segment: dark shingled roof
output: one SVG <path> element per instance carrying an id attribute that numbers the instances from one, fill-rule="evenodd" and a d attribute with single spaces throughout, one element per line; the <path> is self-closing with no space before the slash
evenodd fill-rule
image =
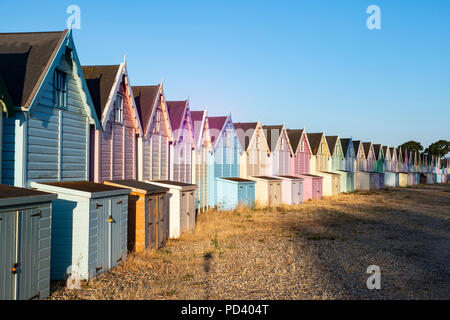
<path id="1" fill-rule="evenodd" d="M 154 86 L 133 86 L 132 90 L 136 105 L 137 109 L 145 135 L 145 130 L 147 130 L 155 104 L 156 97 L 159 91 L 160 85 Z"/>
<path id="2" fill-rule="evenodd" d="M 204 114 L 207 112 L 205 111 L 192 111 L 190 112 L 193 123 L 194 129 L 193 127 L 194 138 L 194 142 L 196 146 L 198 143 L 198 141 L 201 135 L 201 133 L 200 131 L 202 127 Z"/>
<path id="3" fill-rule="evenodd" d="M 272 125 L 270 126 L 262 126 L 270 151 L 272 152 L 275 148 L 277 144 L 281 134 L 283 127 L 282 125 Z M 275 133 L 275 136 L 271 135 Z"/>
<path id="4" fill-rule="evenodd" d="M 120 65 L 106 65 L 102 66 L 82 66 L 83 71 L 98 118 L 100 120 L 105 109 L 109 96 L 114 85 L 116 77 L 120 67 Z"/>
<path id="5" fill-rule="evenodd" d="M 122 190 L 123 188 L 102 184 L 84 181 L 72 181 L 68 182 L 45 183 L 41 184 L 75 190 L 92 193 L 98 192 L 111 191 Z"/>
<path id="6" fill-rule="evenodd" d="M 347 156 L 347 153 L 349 145 L 351 139 L 347 138 L 343 138 L 345 139 L 340 139 L 341 145 L 343 149 L 344 155 L 345 156 Z"/>
<path id="7" fill-rule="evenodd" d="M 7 90 L 15 107 L 29 107 L 36 93 L 61 45 L 63 40 L 67 34 L 67 30 L 56 32 L 13 33 L 0 33 L 0 73 L 4 79 Z"/>
<path id="8" fill-rule="evenodd" d="M 257 122 L 245 123 L 237 122 L 239 123 L 234 123 L 234 124 L 238 138 L 242 147 L 246 150 L 247 150 L 250 141 L 255 131 L 258 124 Z M 246 134 L 250 131 L 248 130 L 252 130 L 250 135 Z"/>
<path id="9" fill-rule="evenodd" d="M 211 143 L 215 143 L 223 128 L 225 124 L 228 117 L 222 116 L 224 117 L 209 117 L 208 120 L 209 127 L 210 131 Z"/>
<path id="10" fill-rule="evenodd" d="M 336 145 L 338 140 L 338 136 L 326 136 L 327 143 L 329 147 L 331 155 L 332 157 L 334 154 Z"/>
<path id="11" fill-rule="evenodd" d="M 370 151 L 370 149 L 371 143 L 369 142 L 364 142 L 363 144 L 364 154 L 365 152 L 365 156 L 367 159 Z"/>
<path id="12" fill-rule="evenodd" d="M 236 182 L 242 182 L 249 183 L 247 182 L 255 183 L 255 181 L 251 180 L 249 180 L 241 178 L 221 178 L 219 179 L 226 180 Z"/>
<path id="13" fill-rule="evenodd" d="M 156 183 L 160 183 L 170 185 L 184 187 L 196 186 L 197 185 L 186 183 L 178 182 L 178 181 L 160 180 L 156 180 L 152 181 L 149 181 L 149 183 L 156 182 Z"/>
<path id="14" fill-rule="evenodd" d="M 382 147 L 383 153 L 385 156 L 385 158 L 388 152 L 389 151 L 387 146 L 384 146 Z"/>
<path id="15" fill-rule="evenodd" d="M 316 155 L 319 149 L 321 143 L 321 139 L 323 135 L 323 133 L 307 133 L 307 135 L 311 149 L 312 149 L 311 151 L 313 155 Z"/>
<path id="16" fill-rule="evenodd" d="M 389 150 L 390 150 L 391 158 L 391 160 L 394 156 L 394 152 L 395 148 L 394 147 L 390 147 Z"/>
<path id="17" fill-rule="evenodd" d="M 38 196 L 45 195 L 49 195 L 50 193 L 35 190 L 31 189 L 21 188 L 5 185 L 0 185 L 0 199 L 12 198 L 23 197 Z"/>
<path id="18" fill-rule="evenodd" d="M 172 129 L 173 131 L 181 129 L 183 121 L 183 115 L 185 114 L 185 110 L 187 106 L 188 101 L 186 100 L 184 101 L 167 101 L 167 106 L 170 120 Z"/>
<path id="19" fill-rule="evenodd" d="M 273 181 L 277 181 L 281 180 L 280 178 L 267 176 L 253 176 L 253 178 L 255 178 L 263 180 Z"/>
<path id="20" fill-rule="evenodd" d="M 355 140 L 357 141 L 353 140 L 353 144 L 355 151 L 356 155 L 358 154 L 361 142 L 362 141 Z"/>
<path id="21" fill-rule="evenodd" d="M 164 193 L 169 191 L 169 189 L 156 185 L 135 180 L 117 180 L 113 181 L 108 181 L 104 183 L 109 184 L 113 184 L 118 186 L 122 186 L 125 188 L 129 188 L 142 190 L 146 191 L 146 194 L 159 194 Z"/>
<path id="22" fill-rule="evenodd" d="M 286 130 L 286 131 L 294 153 L 297 151 L 298 146 L 300 142 L 304 131 L 303 129 L 297 130 L 288 130 L 290 129 Z"/>
<path id="23" fill-rule="evenodd" d="M 375 156 L 376 160 L 380 160 L 379 157 L 380 153 L 380 149 L 382 149 L 382 148 L 381 144 L 374 144 L 373 146 L 375 154 Z"/>

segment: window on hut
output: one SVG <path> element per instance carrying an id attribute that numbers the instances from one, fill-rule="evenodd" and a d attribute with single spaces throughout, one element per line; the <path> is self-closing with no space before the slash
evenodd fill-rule
<path id="1" fill-rule="evenodd" d="M 123 123 L 124 118 L 123 101 L 123 97 L 121 94 L 117 94 L 115 104 L 115 122 L 119 123 Z"/>
<path id="2" fill-rule="evenodd" d="M 55 105 L 58 107 L 66 107 L 67 101 L 67 75 L 66 73 L 59 70 L 56 70 L 54 76 L 55 98 Z"/>

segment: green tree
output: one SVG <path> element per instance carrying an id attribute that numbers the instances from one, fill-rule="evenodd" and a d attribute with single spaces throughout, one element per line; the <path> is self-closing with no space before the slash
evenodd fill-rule
<path id="1" fill-rule="evenodd" d="M 440 140 L 436 142 L 431 144 L 425 151 L 425 153 L 441 158 L 445 157 L 450 151 L 450 141 L 444 140 Z"/>
<path id="2" fill-rule="evenodd" d="M 418 153 L 422 152 L 424 148 L 421 144 L 420 142 L 414 141 L 409 141 L 404 143 L 400 146 L 403 150 L 407 149 L 409 153 L 409 151 L 415 151 Z"/>

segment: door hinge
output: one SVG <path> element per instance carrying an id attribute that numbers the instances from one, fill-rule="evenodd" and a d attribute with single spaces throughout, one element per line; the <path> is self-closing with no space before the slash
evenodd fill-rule
<path id="1" fill-rule="evenodd" d="M 98 208 L 103 207 L 103 204 L 97 203 L 96 205 L 96 209 L 100 209 Z"/>
<path id="2" fill-rule="evenodd" d="M 121 257 L 115 262 L 121 262 L 122 261 L 122 257 Z"/>
<path id="3" fill-rule="evenodd" d="M 102 267 L 97 267 L 96 269 L 96 273 L 97 273 L 104 268 Z"/>
<path id="4" fill-rule="evenodd" d="M 116 203 L 118 204 L 122 204 L 124 202 L 121 200 Z"/>

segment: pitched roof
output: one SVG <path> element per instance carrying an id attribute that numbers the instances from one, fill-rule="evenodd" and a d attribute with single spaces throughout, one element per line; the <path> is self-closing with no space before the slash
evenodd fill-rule
<path id="1" fill-rule="evenodd" d="M 311 149 L 313 155 L 316 155 L 319 149 L 322 139 L 323 133 L 307 133 L 307 135 Z"/>
<path id="2" fill-rule="evenodd" d="M 357 156 L 360 148 L 361 141 L 355 140 L 353 140 L 353 144 L 355 151 L 355 152 Z"/>
<path id="3" fill-rule="evenodd" d="M 181 129 L 183 121 L 183 116 L 184 116 L 188 101 L 186 100 L 184 101 L 167 101 L 167 106 L 170 120 L 172 129 L 173 131 Z"/>
<path id="4" fill-rule="evenodd" d="M 272 152 L 275 148 L 281 135 L 282 129 L 283 129 L 283 125 L 272 125 L 270 126 L 262 126 L 266 139 L 268 143 L 269 149 Z M 272 134 L 276 134 L 273 137 Z"/>
<path id="5" fill-rule="evenodd" d="M 368 158 L 368 153 L 369 155 L 371 143 L 369 142 L 364 142 L 363 144 L 364 154 L 365 152 L 365 157 Z"/>
<path id="6" fill-rule="evenodd" d="M 386 156 L 387 155 L 389 151 L 387 146 L 383 146 L 382 148 L 383 150 L 383 154 Z M 390 156 L 390 153 L 389 154 Z"/>
<path id="7" fill-rule="evenodd" d="M 68 31 L 53 32 L 13 33 L 0 33 L 0 73 L 4 79 L 7 90 L 15 107 L 30 107 L 32 101 L 38 90 L 40 85 L 52 63 Z"/>
<path id="8" fill-rule="evenodd" d="M 332 157 L 334 154 L 335 148 L 338 140 L 338 136 L 326 136 L 326 138 L 330 151 Z"/>
<path id="9" fill-rule="evenodd" d="M 100 120 L 105 109 L 112 89 L 115 83 L 115 80 L 120 67 L 120 65 L 106 65 L 102 66 L 82 66 L 83 71 L 90 93 L 97 115 Z"/>
<path id="10" fill-rule="evenodd" d="M 394 153 L 395 149 L 394 147 L 390 147 L 389 150 L 391 154 L 391 159 L 394 157 Z"/>
<path id="11" fill-rule="evenodd" d="M 248 147 L 251 139 L 257 127 L 258 123 L 258 122 L 243 123 L 239 122 L 238 123 L 234 123 L 234 124 L 238 138 L 240 142 L 241 146 L 243 146 L 244 150 L 247 150 Z M 251 135 L 245 134 L 250 130 L 254 131 L 250 131 Z M 248 137 L 248 139 L 245 138 Z"/>
<path id="12" fill-rule="evenodd" d="M 343 138 L 345 139 L 340 139 L 341 145 L 343 149 L 344 154 L 346 157 L 348 149 L 349 145 L 349 144 L 351 140 L 350 138 Z"/>
<path id="13" fill-rule="evenodd" d="M 229 117 L 223 116 L 219 116 L 221 117 L 209 117 L 208 120 L 209 127 L 210 131 L 210 135 L 211 143 L 214 145 L 218 138 L 228 118 Z"/>
<path id="14" fill-rule="evenodd" d="M 156 99 L 159 91 L 160 85 L 153 86 L 133 86 L 132 90 L 138 112 L 143 128 L 145 135 L 145 130 L 147 130 L 155 104 Z"/>
<path id="15" fill-rule="evenodd" d="M 201 131 L 203 126 L 203 120 L 206 113 L 206 111 L 191 111 L 191 116 L 193 123 L 194 129 L 193 127 L 194 138 L 194 142 L 197 147 L 198 143 L 198 142 L 202 133 Z M 207 117 L 204 121 L 208 121 Z"/>
<path id="16" fill-rule="evenodd" d="M 373 146 L 375 154 L 375 156 L 376 160 L 380 160 L 379 157 L 381 146 L 381 144 L 374 144 Z"/>
<path id="17" fill-rule="evenodd" d="M 298 129 L 300 130 L 286 130 L 288 137 L 292 147 L 294 153 L 297 151 L 299 143 L 300 143 L 304 130 L 302 129 Z"/>

